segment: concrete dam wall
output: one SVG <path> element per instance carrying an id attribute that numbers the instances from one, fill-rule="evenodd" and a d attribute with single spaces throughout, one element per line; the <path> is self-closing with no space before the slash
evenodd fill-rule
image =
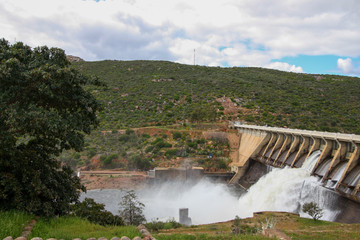
<path id="1" fill-rule="evenodd" d="M 311 175 L 317 176 L 321 181 L 324 187 L 335 191 L 349 199 L 360 203 L 360 135 L 321 132 L 282 128 L 266 127 L 240 124 L 235 122 L 230 125 L 234 128 L 241 134 L 239 148 L 239 156 L 236 161 L 232 161 L 232 170 L 236 173 L 229 183 L 238 183 L 250 167 L 251 160 L 256 161 L 265 165 L 280 168 L 287 166 L 293 168 L 300 168 L 308 157 L 313 154 L 317 153 L 310 167 Z"/>

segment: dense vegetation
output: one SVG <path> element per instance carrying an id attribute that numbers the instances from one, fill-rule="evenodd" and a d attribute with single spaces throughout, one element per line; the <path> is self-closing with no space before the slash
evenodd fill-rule
<path id="1" fill-rule="evenodd" d="M 184 159 L 193 159 L 192 166 L 200 166 L 209 171 L 213 170 L 220 171 L 224 171 L 228 169 L 228 165 L 230 161 L 229 156 L 230 149 L 227 138 L 216 138 L 216 136 L 212 136 L 205 140 L 200 131 L 192 131 L 187 127 L 171 129 L 169 125 L 167 128 L 146 128 L 134 130 L 128 129 L 124 131 L 95 132 L 86 137 L 86 145 L 83 151 L 79 152 L 71 151 L 67 151 L 62 154 L 60 159 L 72 167 L 87 166 L 88 169 L 96 169 L 100 168 L 105 169 L 142 170 L 149 170 L 155 167 L 175 167 L 183 164 Z"/>
<path id="2" fill-rule="evenodd" d="M 90 87 L 91 92 L 103 103 L 105 108 L 99 115 L 101 122 L 101 128 L 105 130 L 152 125 L 165 125 L 186 120 L 199 121 L 210 121 L 224 119 L 243 120 L 254 124 L 326 131 L 335 131 L 360 134 L 360 127 L 358 123 L 360 114 L 360 78 L 330 75 L 316 75 L 292 73 L 260 68 L 246 68 L 240 67 L 226 68 L 184 65 L 175 63 L 159 61 L 102 61 L 100 62 L 81 62 L 72 64 L 82 72 L 90 75 L 94 74 L 107 84 L 107 88 L 97 87 Z M 235 111 L 227 111 L 226 103 L 220 101 L 227 98 L 236 104 Z"/>
<path id="3" fill-rule="evenodd" d="M 20 42 L 11 45 L 5 39 L 0 39 L 0 195 L 0 209 L 19 209 L 39 215 L 45 215 L 49 216 L 68 213 L 71 202 L 77 201 L 80 189 L 84 189 L 79 180 L 68 166 L 62 165 L 56 158 L 64 150 L 74 149 L 78 151 L 82 149 L 84 142 L 84 135 L 97 125 L 96 113 L 100 106 L 98 101 L 89 92 L 84 89 L 84 85 L 96 82 L 71 68 L 63 50 L 56 48 L 38 47 L 34 49 Z"/>

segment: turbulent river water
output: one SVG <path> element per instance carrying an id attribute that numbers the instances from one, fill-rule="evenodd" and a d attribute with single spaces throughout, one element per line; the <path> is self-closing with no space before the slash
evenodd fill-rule
<path id="1" fill-rule="evenodd" d="M 204 180 L 194 183 L 172 182 L 154 186 L 137 192 L 138 197 L 141 202 L 145 204 L 144 214 L 148 222 L 156 219 L 165 220 L 173 218 L 178 221 L 179 208 L 189 208 L 189 214 L 193 224 L 203 224 L 230 220 L 235 218 L 236 215 L 242 218 L 252 216 L 253 212 L 262 211 L 283 211 L 297 213 L 304 217 L 310 217 L 301 211 L 301 207 L 304 203 L 314 201 L 324 210 L 323 220 L 333 220 L 339 212 L 335 210 L 327 207 L 331 199 L 325 196 L 327 190 L 321 187 L 319 181 L 316 177 L 310 176 L 310 172 L 319 156 L 319 152 L 314 152 L 305 162 L 302 168 L 296 168 L 272 169 L 269 173 L 265 175 L 244 194 L 239 196 L 232 192 L 227 185 Z M 105 208 L 117 215 L 119 208 L 119 203 L 125 192 L 115 189 L 104 189 L 102 190 L 91 190 L 81 196 L 81 200 L 86 197 L 94 198 L 96 202 L 105 203 Z"/>

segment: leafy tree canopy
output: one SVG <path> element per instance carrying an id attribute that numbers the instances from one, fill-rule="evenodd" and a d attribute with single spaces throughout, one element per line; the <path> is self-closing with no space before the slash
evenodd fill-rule
<path id="1" fill-rule="evenodd" d="M 310 203 L 305 203 L 302 208 L 302 211 L 310 215 L 313 219 L 315 221 L 319 219 L 323 216 L 323 210 L 314 202 L 308 202 Z"/>
<path id="2" fill-rule="evenodd" d="M 143 212 L 145 205 L 139 201 L 135 192 L 135 191 L 131 190 L 126 192 L 126 196 L 125 194 L 122 198 L 122 200 L 119 204 L 121 208 L 119 211 L 120 215 L 123 219 L 126 224 L 129 225 L 138 225 L 146 221 L 145 217 L 143 213 Z"/>
<path id="3" fill-rule="evenodd" d="M 4 39 L 0 39 L 0 195 L 0 209 L 18 208 L 41 215 L 65 214 L 70 208 L 70 203 L 78 199 L 79 189 L 85 190 L 78 179 L 70 168 L 62 165 L 55 158 L 65 149 L 81 150 L 84 143 L 84 134 L 90 133 L 90 130 L 98 125 L 96 114 L 100 107 L 98 101 L 88 92 L 84 90 L 83 86 L 91 83 L 98 84 L 98 80 L 88 78 L 71 68 L 63 50 L 57 48 L 39 47 L 33 49 L 19 42 L 12 45 Z"/>

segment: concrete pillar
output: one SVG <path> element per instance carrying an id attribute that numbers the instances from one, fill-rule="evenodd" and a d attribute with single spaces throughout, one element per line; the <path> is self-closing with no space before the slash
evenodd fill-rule
<path id="1" fill-rule="evenodd" d="M 342 183 L 342 182 L 345 178 L 348 173 L 357 165 L 357 161 L 360 161 L 359 157 L 360 155 L 360 148 L 359 150 L 360 144 L 356 143 L 353 143 L 355 146 L 354 152 L 352 153 L 351 157 L 348 162 L 344 172 L 340 179 L 339 180 L 336 186 L 336 188 L 337 190 Z"/>
<path id="2" fill-rule="evenodd" d="M 300 140 L 300 136 L 296 135 L 293 135 L 292 133 L 292 135 L 294 139 L 290 146 L 289 150 L 286 155 L 285 158 L 284 162 L 281 164 L 281 168 L 284 164 L 285 166 L 285 163 L 288 158 L 295 150 L 298 145 Z"/>
<path id="3" fill-rule="evenodd" d="M 190 226 L 192 223 L 191 218 L 188 217 L 189 211 L 189 209 L 187 208 L 180 208 L 179 211 L 179 222 L 180 224 Z"/>
<path id="4" fill-rule="evenodd" d="M 260 158 L 259 156 L 259 160 L 262 162 L 265 162 L 266 158 L 265 157 L 266 152 L 272 147 L 277 139 L 277 133 L 270 132 L 271 136 L 271 137 L 266 147 L 265 148 L 264 152 L 262 152 Z"/>
<path id="5" fill-rule="evenodd" d="M 302 143 L 299 148 L 298 152 L 295 157 L 291 165 L 291 167 L 295 167 L 294 166 L 296 162 L 303 154 L 304 153 L 307 151 L 308 151 L 308 147 L 310 142 L 308 137 L 305 137 L 301 135 L 302 140 L 303 139 Z"/>
<path id="6" fill-rule="evenodd" d="M 275 166 L 279 158 L 283 152 L 284 151 L 286 150 L 291 143 L 292 137 L 291 133 L 289 136 L 289 134 L 285 134 L 285 139 L 282 146 L 281 147 L 278 155 L 274 161 L 274 166 Z"/>
<path id="7" fill-rule="evenodd" d="M 323 150 L 322 151 L 320 156 L 311 173 L 311 175 L 313 175 L 318 166 L 330 155 L 331 155 L 333 145 L 331 140 L 325 139 L 323 138 L 324 142 L 325 140 L 325 145 Z"/>
<path id="8" fill-rule="evenodd" d="M 310 147 L 309 153 L 308 154 L 306 158 L 307 158 L 315 151 L 320 149 L 321 139 L 313 137 L 314 136 L 310 136 L 313 141 L 313 143 Z"/>
<path id="9" fill-rule="evenodd" d="M 323 182 L 324 182 L 329 179 L 328 178 L 331 172 L 340 161 L 345 157 L 346 151 L 346 144 L 343 142 L 339 142 L 337 139 L 336 141 L 338 144 L 338 148 L 335 153 L 333 158 L 327 171 L 323 177 Z"/>
<path id="10" fill-rule="evenodd" d="M 276 142 L 275 143 L 274 147 L 272 149 L 271 153 L 270 153 L 268 158 L 266 160 L 266 164 L 268 164 L 270 160 L 272 155 L 274 154 L 276 150 L 280 148 L 283 144 L 284 140 L 284 134 L 282 134 L 278 133 L 278 137 Z"/>

